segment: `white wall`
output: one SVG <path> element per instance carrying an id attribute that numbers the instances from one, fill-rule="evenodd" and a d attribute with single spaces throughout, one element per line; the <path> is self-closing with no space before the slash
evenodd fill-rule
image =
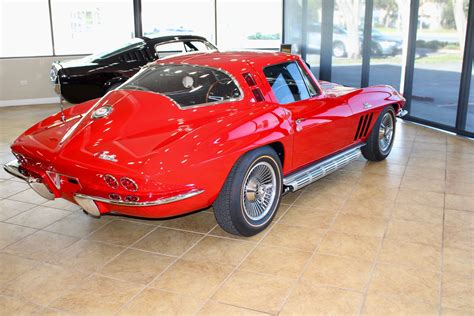
<path id="1" fill-rule="evenodd" d="M 77 58 L 77 56 L 69 56 L 65 57 L 50 57 L 12 58 L 0 59 L 0 106 L 9 106 L 20 105 L 37 104 L 54 103 L 60 100 L 53 90 L 53 86 L 50 80 L 49 75 L 52 62 L 56 60 L 67 60 Z"/>

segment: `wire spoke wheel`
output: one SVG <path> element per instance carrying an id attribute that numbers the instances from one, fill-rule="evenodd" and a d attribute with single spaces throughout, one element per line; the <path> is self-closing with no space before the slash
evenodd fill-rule
<path id="1" fill-rule="evenodd" d="M 392 142 L 394 129 L 394 119 L 393 117 L 389 112 L 385 113 L 382 119 L 379 129 L 378 137 L 380 150 L 385 153 L 389 150 Z"/>
<path id="2" fill-rule="evenodd" d="M 268 162 L 262 161 L 255 164 L 247 174 L 246 178 L 244 180 L 242 190 L 243 190 L 242 199 L 243 209 L 247 217 L 253 221 L 258 221 L 265 217 L 272 209 L 273 204 L 277 194 L 277 177 L 274 169 Z"/>

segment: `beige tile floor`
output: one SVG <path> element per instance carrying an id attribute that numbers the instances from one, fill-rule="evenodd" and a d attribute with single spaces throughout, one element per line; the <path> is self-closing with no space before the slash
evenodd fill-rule
<path id="1" fill-rule="evenodd" d="M 274 224 L 262 234 L 249 238 L 239 238 L 224 233 L 216 224 L 211 209 L 176 219 L 153 221 L 107 216 L 97 219 L 86 216 L 75 206 L 63 201 L 47 201 L 35 195 L 26 185 L 0 172 L 0 314 L 174 314 L 226 315 L 245 314 L 415 314 L 474 314 L 474 142 L 411 124 L 400 122 L 394 148 L 389 160 L 379 163 L 369 163 L 362 159 L 299 192 L 285 197 Z M 54 105 L 0 109 L 0 163 L 11 159 L 8 144 L 28 126 L 57 109 Z"/>

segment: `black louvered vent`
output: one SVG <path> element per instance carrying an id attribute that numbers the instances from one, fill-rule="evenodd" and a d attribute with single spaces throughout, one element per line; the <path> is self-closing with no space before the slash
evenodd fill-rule
<path id="1" fill-rule="evenodd" d="M 369 113 L 371 114 L 366 114 L 361 116 L 359 121 L 357 129 L 354 137 L 354 141 L 361 138 L 366 136 L 368 132 L 373 117 L 373 113 Z"/>

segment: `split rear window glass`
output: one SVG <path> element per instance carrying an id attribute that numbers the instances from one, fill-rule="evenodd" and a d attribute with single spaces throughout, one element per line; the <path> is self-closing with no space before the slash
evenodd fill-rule
<path id="1" fill-rule="evenodd" d="M 264 73 L 279 104 L 285 104 L 307 99 L 317 94 L 316 90 L 307 77 L 304 77 L 302 71 L 296 62 L 290 62 L 269 66 L 264 69 Z"/>
<path id="2" fill-rule="evenodd" d="M 190 65 L 155 65 L 147 67 L 142 70 L 119 88 L 125 90 L 139 90 L 149 92 L 162 94 L 172 99 L 182 107 L 186 107 L 230 101 L 234 101 L 241 98 L 241 91 L 237 84 L 229 75 L 222 71 L 209 67 Z"/>

